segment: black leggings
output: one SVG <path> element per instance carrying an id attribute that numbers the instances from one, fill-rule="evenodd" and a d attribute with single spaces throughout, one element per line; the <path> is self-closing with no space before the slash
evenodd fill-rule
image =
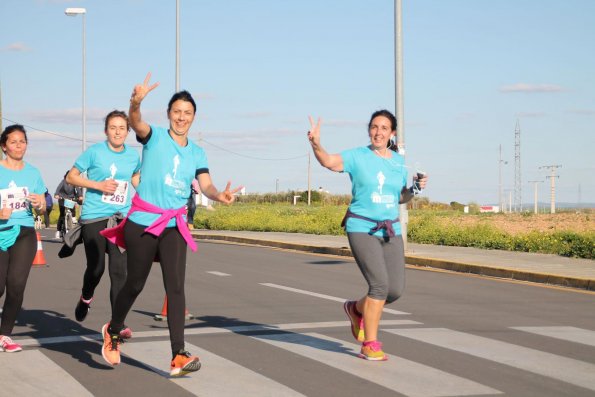
<path id="1" fill-rule="evenodd" d="M 126 317 L 137 297 L 143 289 L 150 272 L 153 260 L 157 256 L 159 257 L 167 299 L 167 317 L 172 353 L 175 353 L 184 348 L 185 298 L 184 288 L 187 245 L 177 228 L 167 228 L 157 237 L 144 231 L 146 227 L 127 220 L 124 230 L 128 261 L 126 282 L 116 298 L 111 318 L 110 332 L 117 333 L 122 329 Z"/>
<path id="2" fill-rule="evenodd" d="M 105 269 L 105 255 L 107 252 L 109 259 L 109 265 L 108 270 L 111 283 L 110 294 L 110 301 L 113 308 L 118 293 L 122 288 L 126 279 L 126 252 L 122 253 L 117 246 L 107 241 L 105 237 L 102 236 L 98 233 L 107 227 L 107 219 L 105 220 L 82 225 L 81 235 L 83 240 L 87 262 L 86 269 L 83 279 L 82 295 L 85 300 L 91 299 L 94 295 L 95 290 L 100 281 Z"/>
<path id="3" fill-rule="evenodd" d="M 6 296 L 3 307 L 0 329 L 0 335 L 10 336 L 14 327 L 15 322 L 22 305 L 26 285 L 31 267 L 37 251 L 37 239 L 35 230 L 31 227 L 21 227 L 20 233 L 15 242 L 7 251 L 0 250 L 0 298 L 6 292 Z"/>

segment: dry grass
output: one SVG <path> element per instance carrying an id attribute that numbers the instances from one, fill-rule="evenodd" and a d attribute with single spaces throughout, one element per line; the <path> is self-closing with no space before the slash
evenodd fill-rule
<path id="1" fill-rule="evenodd" d="M 484 214 L 476 215 L 462 214 L 455 216 L 438 217 L 435 219 L 443 225 L 455 224 L 459 226 L 492 225 L 498 229 L 513 235 L 524 234 L 535 231 L 542 232 L 554 232 L 569 231 L 577 233 L 590 232 L 595 232 L 595 214 L 576 213 L 564 212 L 566 213 L 546 214 Z"/>

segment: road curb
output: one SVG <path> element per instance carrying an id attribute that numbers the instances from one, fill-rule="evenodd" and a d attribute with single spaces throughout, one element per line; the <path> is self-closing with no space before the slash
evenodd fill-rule
<path id="1" fill-rule="evenodd" d="M 193 233 L 193 237 L 197 239 L 208 240 L 214 240 L 232 242 L 245 244 L 279 248 L 316 253 L 343 256 L 352 256 L 350 248 L 348 248 L 313 246 L 301 244 L 270 240 L 265 240 L 241 237 L 222 235 L 217 235 Z"/>
<path id="2" fill-rule="evenodd" d="M 595 280 L 586 278 L 565 276 L 537 272 L 523 271 L 517 269 L 502 267 L 498 267 L 467 263 L 415 256 L 411 255 L 406 255 L 406 263 L 412 265 L 430 267 L 465 273 L 469 273 L 494 277 L 511 279 L 545 284 L 549 284 L 595 291 Z"/>
<path id="3" fill-rule="evenodd" d="M 573 288 L 595 291 L 595 280 L 586 278 L 566 276 L 544 273 L 525 271 L 511 268 L 491 266 L 425 257 L 405 254 L 405 259 L 407 264 L 416 266 L 437 268 L 457 272 L 466 273 L 538 283 L 556 285 Z M 200 240 L 213 240 L 286 249 L 323 254 L 353 257 L 350 248 L 316 246 L 272 240 L 266 240 L 225 235 L 205 234 L 193 232 L 193 237 Z"/>

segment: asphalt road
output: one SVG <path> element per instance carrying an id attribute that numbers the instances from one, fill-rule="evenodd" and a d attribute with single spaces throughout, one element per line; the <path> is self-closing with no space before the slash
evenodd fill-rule
<path id="1" fill-rule="evenodd" d="M 188 310 L 197 318 L 187 321 L 186 340 L 188 350 L 200 356 L 204 367 L 197 373 L 178 379 L 169 379 L 169 342 L 166 324 L 152 319 L 160 312 L 164 296 L 159 265 L 155 265 L 146 286 L 126 321 L 134 331 L 133 339 L 123 346 L 123 364 L 113 368 L 103 362 L 98 341 L 100 327 L 110 318 L 107 272 L 98 290 L 89 315 L 83 324 L 74 321 L 74 308 L 80 293 L 84 256 L 81 248 L 69 259 L 57 259 L 59 244 L 44 240 L 43 251 L 49 266 L 32 269 L 23 307 L 13 337 L 24 344 L 23 353 L 0 353 L 0 386 L 3 395 L 188 396 L 437 396 L 591 396 L 595 394 L 595 293 L 492 279 L 453 273 L 408 268 L 406 294 L 384 313 L 380 337 L 390 358 L 385 362 L 367 362 L 356 357 L 358 347 L 352 338 L 340 302 L 364 294 L 364 282 L 351 258 L 315 255 L 265 248 L 205 242 L 199 243 L 199 252 L 188 254 L 186 294 Z"/>

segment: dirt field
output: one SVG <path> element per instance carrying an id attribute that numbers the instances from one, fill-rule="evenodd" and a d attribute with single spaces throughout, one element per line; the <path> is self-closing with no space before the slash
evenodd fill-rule
<path id="1" fill-rule="evenodd" d="M 444 218 L 446 222 L 455 222 L 460 226 L 479 224 L 477 223 L 490 224 L 513 235 L 520 234 L 524 234 L 533 231 L 547 232 L 564 231 L 584 232 L 588 231 L 595 232 L 595 214 L 577 213 L 536 214 L 525 215 L 512 213 L 514 214 L 492 214 L 470 215 L 462 215 L 458 217 L 448 218 Z"/>

